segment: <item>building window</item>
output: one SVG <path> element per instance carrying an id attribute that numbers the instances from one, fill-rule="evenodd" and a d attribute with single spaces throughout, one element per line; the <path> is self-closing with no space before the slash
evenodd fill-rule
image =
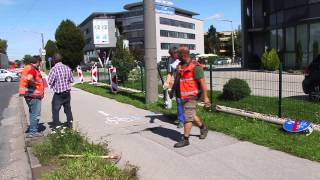
<path id="1" fill-rule="evenodd" d="M 87 29 L 86 27 L 85 32 L 86 35 L 90 33 L 90 31 L 88 27 Z"/>
<path id="2" fill-rule="evenodd" d="M 270 33 L 270 47 L 276 50 L 277 50 L 277 31 L 275 30 L 271 30 Z"/>
<path id="3" fill-rule="evenodd" d="M 190 51 L 191 50 L 195 50 L 196 49 L 196 45 L 194 44 L 186 44 L 170 43 L 161 43 L 161 49 L 163 50 L 167 50 L 174 47 L 178 48 L 179 47 L 188 47 Z"/>
<path id="4" fill-rule="evenodd" d="M 295 51 L 295 30 L 292 26 L 291 28 L 286 28 L 286 51 Z"/>
<path id="5" fill-rule="evenodd" d="M 310 24 L 310 37 L 309 48 L 311 53 L 310 56 L 310 62 L 318 55 L 320 54 L 320 23 L 313 23 L 315 24 Z M 319 49 L 314 49 L 317 48 Z"/>
<path id="6" fill-rule="evenodd" d="M 298 25 L 297 28 L 297 44 L 300 43 L 301 45 L 303 54 L 302 65 L 307 65 L 308 63 L 308 28 L 307 24 L 302 24 L 304 25 Z"/>
<path id="7" fill-rule="evenodd" d="M 160 36 L 163 37 L 181 38 L 182 39 L 195 39 L 195 34 L 187 33 L 180 32 L 170 31 L 164 30 L 160 30 Z"/>
<path id="8" fill-rule="evenodd" d="M 289 27 L 291 28 L 286 28 L 286 51 L 284 55 L 285 57 L 285 67 L 287 68 L 291 68 L 295 67 L 295 28 L 293 27 Z"/>
<path id="9" fill-rule="evenodd" d="M 283 42 L 284 44 L 283 40 L 284 42 L 283 34 L 283 30 L 282 29 L 278 29 L 277 32 L 277 49 L 278 51 L 282 51 L 283 49 Z"/>
<path id="10" fill-rule="evenodd" d="M 186 28 L 191 29 L 195 29 L 195 24 L 181 21 L 171 19 L 160 17 L 160 24 L 172 26 Z"/>

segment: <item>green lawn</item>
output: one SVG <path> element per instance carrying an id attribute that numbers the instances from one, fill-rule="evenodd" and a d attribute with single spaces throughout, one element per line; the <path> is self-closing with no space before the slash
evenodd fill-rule
<path id="1" fill-rule="evenodd" d="M 236 108 L 243 109 L 250 111 L 258 112 L 266 114 L 278 115 L 278 98 L 270 97 L 250 96 L 239 101 L 225 101 L 220 98 L 221 92 L 213 92 L 213 103 L 216 104 L 223 105 Z M 282 98 L 282 117 L 289 118 L 287 117 L 294 118 L 302 118 L 311 121 L 315 123 L 320 124 L 320 102 L 314 102 L 306 100 L 301 100 L 290 98 Z"/>
<path id="2" fill-rule="evenodd" d="M 53 171 L 43 174 L 41 179 L 47 180 L 68 179 L 116 179 L 123 180 L 134 179 L 133 175 L 137 172 L 137 168 L 122 170 L 117 167 L 111 162 L 105 160 L 96 156 L 107 155 L 108 153 L 106 145 L 89 143 L 87 139 L 79 133 L 72 130 L 66 130 L 65 132 L 57 131 L 57 133 L 48 135 L 42 143 L 32 145 L 32 150 L 34 155 L 38 158 L 42 165 L 46 166 L 50 166 Z M 79 158 L 73 158 L 67 159 L 60 158 L 58 157 L 63 154 L 74 155 L 82 155 L 85 157 Z"/>
<path id="3" fill-rule="evenodd" d="M 212 112 L 208 112 L 199 107 L 197 111 L 199 116 L 204 120 L 210 129 L 216 131 L 224 133 L 239 139 L 251 142 L 295 155 L 301 157 L 320 162 L 320 145 L 319 141 L 320 137 L 320 132 L 314 132 L 308 137 L 302 134 L 290 134 L 283 131 L 281 126 L 268 123 L 248 118 L 222 113 Z M 157 103 L 149 104 L 145 104 L 145 98 L 143 93 L 136 93 L 120 92 L 116 95 L 113 95 L 108 88 L 102 87 L 96 87 L 86 83 L 74 85 L 76 87 L 91 93 L 116 100 L 120 102 L 133 105 L 139 108 L 146 109 L 155 112 L 159 112 L 164 114 L 171 118 L 176 118 L 176 108 L 169 110 L 163 108 L 163 103 L 160 99 Z M 224 102 L 235 107 L 240 107 L 255 108 L 261 106 L 266 106 L 266 104 L 261 101 L 256 101 L 258 97 L 250 97 L 248 98 L 236 103 Z M 261 111 L 268 112 L 266 111 L 273 112 L 273 108 L 261 108 Z M 215 92 L 215 100 L 220 95 Z M 261 105 L 255 105 L 256 102 L 261 102 Z M 270 102 L 270 106 L 275 104 Z M 290 103 L 287 105 L 283 105 L 290 107 Z"/>

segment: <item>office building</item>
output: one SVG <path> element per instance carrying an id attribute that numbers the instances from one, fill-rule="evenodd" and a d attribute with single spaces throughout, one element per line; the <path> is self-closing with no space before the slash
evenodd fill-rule
<path id="1" fill-rule="evenodd" d="M 128 43 L 129 48 L 133 48 L 144 49 L 144 24 L 143 17 L 144 13 L 143 8 L 143 2 L 138 2 L 125 5 L 124 7 L 124 11 L 111 13 L 105 12 L 100 12 L 93 13 L 80 24 L 80 27 L 84 33 L 86 45 L 84 49 L 87 57 L 91 57 L 95 56 L 94 50 L 103 51 L 107 51 L 116 45 L 116 38 L 120 34 Z M 173 6 L 173 4 L 171 4 L 164 7 L 156 5 L 156 14 L 155 18 L 156 28 L 157 55 L 158 61 L 164 60 L 169 56 L 168 51 L 171 47 L 187 46 L 191 51 L 191 53 L 198 54 L 204 53 L 203 21 L 194 18 L 193 17 L 200 14 Z M 93 42 L 96 40 L 93 34 L 95 22 L 100 20 L 105 21 L 105 25 L 99 25 L 102 26 L 108 26 L 106 29 L 107 40 L 99 45 Z"/>
<path id="2" fill-rule="evenodd" d="M 267 48 L 273 48 L 277 50 L 285 68 L 290 69 L 296 67 L 296 49 L 298 44 L 301 45 L 303 53 L 302 64 L 302 68 L 306 66 L 310 63 L 317 52 L 320 52 L 319 48 L 320 38 L 320 0 L 241 0 L 242 18 L 243 42 L 243 52 L 244 66 L 247 67 L 257 68 L 260 64 L 260 58 L 261 56 Z"/>

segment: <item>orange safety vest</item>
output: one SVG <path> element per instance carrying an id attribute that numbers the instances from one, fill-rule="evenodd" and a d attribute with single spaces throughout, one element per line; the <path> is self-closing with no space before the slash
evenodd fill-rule
<path id="1" fill-rule="evenodd" d="M 195 78 L 195 76 L 194 71 L 196 66 L 200 66 L 202 69 L 202 65 L 200 64 L 196 61 L 193 61 L 187 65 L 182 69 L 182 65 L 181 62 L 178 66 L 178 72 L 176 72 L 180 74 L 180 89 L 181 99 L 185 100 L 193 97 L 197 97 L 200 95 L 201 91 L 199 87 L 199 83 Z"/>
<path id="2" fill-rule="evenodd" d="M 44 94 L 44 86 L 43 79 L 39 70 L 34 67 L 35 66 L 30 65 L 26 65 L 22 72 L 21 71 L 21 76 L 19 84 L 19 95 L 22 96 L 26 96 L 36 98 L 43 98 Z M 30 70 L 34 69 L 37 71 L 35 78 L 34 76 L 34 85 L 30 85 L 30 83 L 28 83 L 27 76 Z"/>

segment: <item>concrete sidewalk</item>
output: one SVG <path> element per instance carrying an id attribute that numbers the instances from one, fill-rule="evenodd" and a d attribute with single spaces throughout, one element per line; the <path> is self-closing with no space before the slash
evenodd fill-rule
<path id="1" fill-rule="evenodd" d="M 195 180 L 214 179 L 234 179 L 238 180 L 245 179 L 301 179 L 316 180 L 320 179 L 320 163 L 318 163 L 296 157 L 247 142 L 239 141 L 233 138 L 220 133 L 210 132 L 207 139 L 201 141 L 198 137 L 199 133 L 199 129 L 194 127 L 190 141 L 191 145 L 187 147 L 179 149 L 173 148 L 173 144 L 180 139 L 180 134 L 183 129 L 177 129 L 176 126 L 165 122 L 165 117 L 112 100 L 85 92 L 78 89 L 72 89 L 72 107 L 74 118 L 78 123 L 79 130 L 95 142 L 101 142 L 108 141 L 110 149 L 118 153 L 122 153 L 122 158 L 119 163 L 122 167 L 127 161 L 131 164 L 138 166 L 140 168 L 139 173 L 141 179 L 162 180 L 172 179 L 176 180 L 185 179 Z M 45 96 L 42 106 L 42 120 L 51 121 L 51 104 L 52 92 L 48 91 Z M 66 119 L 62 109 L 60 118 L 63 122 Z"/>

